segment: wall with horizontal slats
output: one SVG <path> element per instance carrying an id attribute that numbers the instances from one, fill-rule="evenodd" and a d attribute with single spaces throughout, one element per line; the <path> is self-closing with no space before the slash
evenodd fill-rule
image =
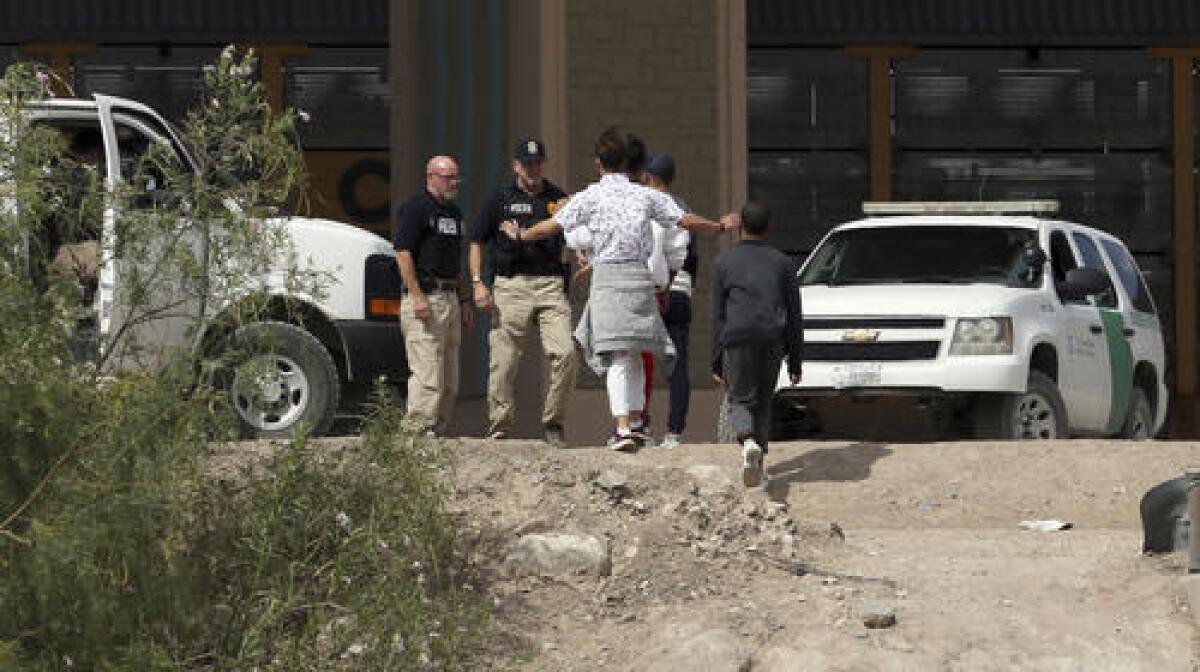
<path id="1" fill-rule="evenodd" d="M 388 0 L 11 0 L 0 3 L 0 43 L 60 42 L 107 43 L 200 43 L 239 41 L 269 42 L 274 41 L 324 43 L 387 43 Z"/>

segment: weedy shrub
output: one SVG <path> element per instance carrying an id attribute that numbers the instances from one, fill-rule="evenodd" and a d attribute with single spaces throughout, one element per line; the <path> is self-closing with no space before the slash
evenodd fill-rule
<path id="1" fill-rule="evenodd" d="M 12 507 L 13 491 L 7 487 L 0 549 L 0 669 L 175 669 L 203 639 L 206 593 L 212 586 L 205 578 L 205 568 L 193 560 L 188 492 L 201 482 L 199 467 L 216 418 L 193 400 L 182 398 L 176 389 L 150 376 L 129 376 L 89 395 L 84 406 L 56 408 L 51 420 L 79 413 L 81 417 L 54 435 L 63 441 L 53 462 L 43 471 L 24 472 L 41 480 L 17 491 L 26 497 Z"/>
<path id="2" fill-rule="evenodd" d="M 455 527 L 443 508 L 449 481 L 450 462 L 438 443 L 402 427 L 402 418 L 391 402 L 377 403 L 367 421 L 360 448 L 331 453 L 299 439 L 274 456 L 262 476 L 246 475 L 255 484 L 240 494 L 224 482 L 202 497 L 204 517 L 198 522 L 206 537 L 197 547 L 218 550 L 205 561 L 223 568 L 222 599 L 216 608 L 214 640 L 222 642 L 213 662 L 230 669 L 452 669 L 468 662 L 468 654 L 479 642 L 485 619 L 464 579 L 463 566 L 454 554 Z"/>
<path id="3" fill-rule="evenodd" d="M 455 526 L 444 510 L 451 465 L 437 444 L 405 429 L 395 404 L 381 396 L 364 428 L 362 447 L 331 453 L 299 435 L 267 461 L 231 480 L 213 471 L 211 446 L 237 436 L 237 423 L 220 391 L 204 383 L 224 364 L 200 342 L 214 316 L 202 307 L 238 300 L 239 309 L 222 314 L 230 329 L 269 308 L 258 291 L 267 261 L 290 270 L 287 282 L 319 293 L 321 280 L 296 271 L 285 234 L 269 220 L 304 183 L 290 113 L 274 114 L 263 103 L 252 56 L 227 50 L 205 74 L 207 90 L 202 106 L 189 116 L 183 135 L 198 155 L 196 170 L 184 170 L 163 146 L 147 148 L 130 180 L 105 191 L 101 179 L 76 179 L 64 194 L 63 174 L 76 175 L 60 134 L 31 121 L 23 111 L 28 101 L 46 93 L 45 78 L 29 65 L 12 68 L 0 85 L 0 670 L 383 670 L 466 667 L 484 624 L 454 554 Z M 96 331 L 78 273 L 54 260 L 52 247 L 95 225 L 95 206 L 118 211 L 114 227 L 101 231 L 99 264 L 119 260 L 124 281 L 111 332 Z M 147 336 L 159 315 L 195 307 L 190 347 L 163 349 Z"/>

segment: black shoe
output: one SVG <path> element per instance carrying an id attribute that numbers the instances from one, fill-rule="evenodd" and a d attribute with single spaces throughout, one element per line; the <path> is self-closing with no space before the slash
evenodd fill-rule
<path id="1" fill-rule="evenodd" d="M 632 452 L 637 450 L 640 446 L 640 442 L 632 433 L 622 434 L 615 431 L 608 441 L 608 447 L 612 450 L 620 452 Z"/>
<path id="2" fill-rule="evenodd" d="M 654 439 L 647 423 L 642 424 L 630 426 L 630 432 L 638 443 L 640 448 L 649 445 L 654 445 Z"/>

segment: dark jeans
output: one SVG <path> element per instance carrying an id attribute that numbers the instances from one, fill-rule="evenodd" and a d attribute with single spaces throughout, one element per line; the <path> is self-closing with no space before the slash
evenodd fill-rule
<path id="1" fill-rule="evenodd" d="M 690 297 L 682 292 L 669 292 L 667 311 L 663 316 L 667 330 L 676 350 L 676 363 L 669 377 L 670 409 L 667 425 L 667 433 L 682 434 L 685 428 L 690 398 L 690 383 L 688 361 L 689 332 L 692 320 L 692 309 Z"/>
<path id="2" fill-rule="evenodd" d="M 766 453 L 768 444 L 771 407 L 783 357 L 782 344 L 773 342 L 734 345 L 724 348 L 722 360 L 723 370 L 728 387 L 729 413 L 730 425 L 739 443 L 748 437 L 753 437 Z"/>

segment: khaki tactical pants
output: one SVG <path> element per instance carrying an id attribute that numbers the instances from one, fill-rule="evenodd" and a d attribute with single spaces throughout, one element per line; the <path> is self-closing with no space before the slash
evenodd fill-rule
<path id="1" fill-rule="evenodd" d="M 490 354 L 488 397 L 489 405 L 489 433 L 500 431 L 511 432 L 515 421 L 515 382 L 522 353 L 520 348 L 531 326 L 539 331 L 543 349 L 549 360 L 549 383 L 542 415 L 542 425 L 563 425 L 570 396 L 574 390 L 577 360 L 571 325 L 571 312 L 561 277 L 516 275 L 511 277 L 496 277 L 493 289 L 493 298 L 496 309 L 489 338 Z"/>
<path id="2" fill-rule="evenodd" d="M 459 354 L 461 339 L 461 317 L 459 301 L 454 291 L 438 290 L 426 294 L 430 303 L 431 315 L 425 322 L 415 317 L 412 303 L 406 295 L 402 300 L 400 318 L 411 376 L 408 381 L 407 413 L 428 425 L 443 431 L 452 416 L 459 384 Z"/>

